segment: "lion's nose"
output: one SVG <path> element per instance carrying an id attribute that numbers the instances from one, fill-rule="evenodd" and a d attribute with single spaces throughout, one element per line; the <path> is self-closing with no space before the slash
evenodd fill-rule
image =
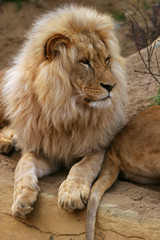
<path id="1" fill-rule="evenodd" d="M 110 93 L 115 86 L 116 84 L 113 85 L 100 83 L 100 85 L 104 88 Z"/>

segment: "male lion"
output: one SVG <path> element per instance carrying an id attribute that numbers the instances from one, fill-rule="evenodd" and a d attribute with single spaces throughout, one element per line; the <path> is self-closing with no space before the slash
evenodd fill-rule
<path id="1" fill-rule="evenodd" d="M 54 172 L 63 165 L 72 167 L 67 178 L 60 187 L 58 197 L 59 206 L 69 211 L 85 208 L 92 184 L 98 175 L 103 161 L 106 148 L 114 136 L 124 123 L 124 105 L 126 98 L 126 87 L 124 62 L 120 54 L 119 46 L 114 32 L 112 19 L 107 15 L 99 13 L 95 10 L 89 8 L 72 5 L 67 5 L 45 15 L 36 22 L 28 35 L 28 39 L 14 61 L 12 66 L 2 73 L 1 88 L 1 100 L 3 104 L 5 113 L 3 119 L 9 121 L 17 136 L 19 145 L 22 150 L 22 156 L 15 170 L 15 180 L 12 212 L 15 217 L 25 218 L 33 209 L 33 204 L 36 200 L 39 191 L 38 178 Z M 11 145 L 11 141 L 1 136 L 1 151 L 6 152 L 5 148 L 6 144 Z"/>
<path id="2" fill-rule="evenodd" d="M 89 200 L 87 208 L 87 236 L 86 240 L 94 240 L 94 233 L 96 213 L 99 203 L 105 191 L 110 188 L 117 178 L 119 174 L 121 178 L 135 182 L 142 183 L 146 183 L 159 184 L 160 176 L 160 110 L 160 106 L 154 106 L 149 108 L 132 119 L 120 132 L 112 143 L 109 148 L 103 164 L 102 170 L 98 179 L 95 183 L 92 189 Z"/>

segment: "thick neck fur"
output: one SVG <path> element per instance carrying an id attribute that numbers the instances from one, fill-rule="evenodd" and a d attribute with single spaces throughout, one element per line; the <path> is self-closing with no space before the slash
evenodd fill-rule
<path id="1" fill-rule="evenodd" d="M 114 103 L 105 109 L 106 108 L 94 108 L 86 106 L 82 104 L 76 103 L 76 99 L 69 97 L 65 94 L 66 98 L 62 95 L 61 103 L 57 108 L 55 101 L 54 91 L 49 91 L 54 89 L 49 84 L 46 86 L 41 85 L 36 87 L 45 95 L 37 94 L 34 84 L 36 80 L 32 79 L 18 78 L 17 74 L 24 73 L 24 71 L 16 71 L 17 66 L 10 68 L 6 73 L 6 81 L 3 93 L 5 96 L 6 112 L 7 116 L 11 121 L 13 126 L 16 130 L 21 146 L 24 151 L 34 152 L 38 153 L 41 152 L 50 159 L 57 159 L 64 160 L 68 163 L 69 159 L 77 158 L 86 154 L 91 151 L 96 151 L 107 146 L 117 131 L 124 122 L 124 112 L 123 101 L 118 101 L 115 106 Z M 10 74 L 12 74 L 12 81 L 10 80 Z M 14 82 L 14 76 L 16 77 Z M 15 70 L 15 75 L 13 74 Z"/>

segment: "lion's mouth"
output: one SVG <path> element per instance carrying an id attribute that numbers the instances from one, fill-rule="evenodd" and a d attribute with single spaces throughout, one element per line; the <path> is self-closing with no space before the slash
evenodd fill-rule
<path id="1" fill-rule="evenodd" d="M 106 100 L 107 99 L 111 98 L 111 96 L 109 95 L 105 97 L 97 100 L 94 100 L 90 98 L 86 98 L 84 99 L 87 103 L 94 102 L 102 102 Z"/>

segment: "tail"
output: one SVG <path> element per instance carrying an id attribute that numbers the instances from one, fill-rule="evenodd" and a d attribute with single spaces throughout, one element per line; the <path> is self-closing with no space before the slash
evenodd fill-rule
<path id="1" fill-rule="evenodd" d="M 110 159 L 108 152 L 104 160 L 104 161 L 100 175 L 98 179 L 93 186 L 91 192 L 88 203 L 87 208 L 86 227 L 86 240 L 94 240 L 95 226 L 96 216 L 98 207 L 102 197 L 105 191 L 109 189 L 118 177 L 119 169 L 118 164 L 117 164 Z"/>

